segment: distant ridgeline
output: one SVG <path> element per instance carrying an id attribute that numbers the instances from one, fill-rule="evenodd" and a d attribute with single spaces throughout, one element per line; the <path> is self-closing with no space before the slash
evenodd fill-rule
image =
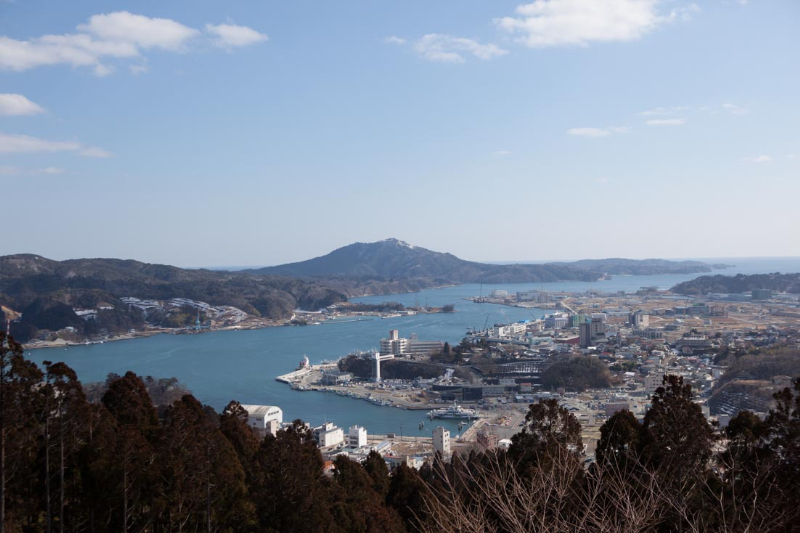
<path id="1" fill-rule="evenodd" d="M 346 300 L 347 296 L 398 293 L 465 283 L 538 283 L 564 281 L 594 281 L 612 274 L 644 274 L 706 272 L 714 266 L 694 261 L 634 260 L 621 259 L 587 260 L 569 263 L 494 265 L 463 260 L 451 254 L 431 251 L 394 239 L 371 243 L 356 243 L 336 250 L 324 256 L 297 263 L 235 272 L 193 269 L 115 259 L 86 259 L 55 261 L 35 255 L 23 254 L 0 257 L 0 318 L 13 320 L 12 335 L 24 342 L 35 337 L 40 330 L 59 331 L 67 328 L 76 335 L 76 340 L 101 333 L 115 334 L 141 328 L 145 322 L 164 327 L 185 327 L 208 318 L 208 312 L 223 314 L 226 307 L 236 308 L 232 312 L 280 320 L 288 318 L 295 309 L 317 310 Z M 159 303 L 170 300 L 167 310 Z"/>
<path id="2" fill-rule="evenodd" d="M 670 261 L 653 259 L 641 260 L 619 259 L 587 260 L 572 263 L 516 264 L 503 265 L 479 263 L 461 259 L 451 254 L 437 252 L 414 246 L 394 238 L 372 243 L 356 243 L 338 249 L 326 255 L 305 261 L 247 271 L 254 274 L 268 274 L 325 280 L 326 285 L 351 295 L 379 294 L 414 291 L 431 287 L 468 283 L 536 283 L 566 281 L 594 281 L 613 274 L 653 274 L 710 272 L 713 267 L 724 267 L 695 261 Z"/>
<path id="3" fill-rule="evenodd" d="M 55 261 L 34 255 L 25 254 L 0 257 L 0 320 L 13 319 L 12 336 L 23 342 L 35 336 L 39 330 L 59 330 L 72 327 L 78 335 L 93 335 L 101 329 L 113 334 L 140 327 L 145 323 L 142 308 L 120 300 L 126 297 L 157 300 L 190 299 L 218 306 L 232 306 L 248 314 L 273 319 L 287 319 L 295 308 L 317 309 L 346 300 L 346 296 L 318 282 L 274 276 L 259 276 L 230 272 L 183 269 L 171 266 L 150 264 L 129 260 L 107 259 L 87 259 Z M 186 308 L 174 313 L 148 313 L 147 320 L 151 323 L 173 327 L 188 325 L 197 319 L 198 309 Z M 76 310 L 94 314 L 91 320 L 82 319 Z"/>
<path id="4" fill-rule="evenodd" d="M 759 289 L 766 289 L 778 292 L 800 293 L 800 273 L 785 274 L 777 273 L 767 274 L 746 275 L 740 274 L 733 276 L 716 275 L 712 276 L 702 276 L 690 281 L 683 282 L 675 286 L 670 290 L 679 294 L 689 295 L 715 293 L 743 293 Z"/>

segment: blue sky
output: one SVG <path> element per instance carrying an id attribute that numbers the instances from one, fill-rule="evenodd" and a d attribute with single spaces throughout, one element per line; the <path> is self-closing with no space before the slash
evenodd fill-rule
<path id="1" fill-rule="evenodd" d="M 694 3 L 677 0 L 608 0 L 324 2 L 236 1 L 45 2 L 0 2 L 0 184 L 5 192 L 3 253 L 36 253 L 52 258 L 121 257 L 186 266 L 275 264 L 320 255 L 347 243 L 396 237 L 421 246 L 477 260 L 539 260 L 602 257 L 800 256 L 800 97 L 800 3 L 793 0 L 714 0 Z"/>

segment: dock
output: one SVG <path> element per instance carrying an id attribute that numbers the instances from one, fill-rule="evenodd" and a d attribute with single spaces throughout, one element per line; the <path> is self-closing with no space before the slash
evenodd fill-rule
<path id="1" fill-rule="evenodd" d="M 314 370 L 313 367 L 310 366 L 305 368 L 299 369 L 289 373 L 275 377 L 276 381 L 277 381 L 289 384 L 293 383 L 296 381 L 309 374 Z"/>

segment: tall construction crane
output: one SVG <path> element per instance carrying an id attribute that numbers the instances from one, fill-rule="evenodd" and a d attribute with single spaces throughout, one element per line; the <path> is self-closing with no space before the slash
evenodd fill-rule
<path id="1" fill-rule="evenodd" d="M 511 324 L 511 320 L 510 320 L 505 312 L 502 308 L 499 308 L 499 312 L 501 313 L 504 318 L 506 322 L 506 324 Z"/>

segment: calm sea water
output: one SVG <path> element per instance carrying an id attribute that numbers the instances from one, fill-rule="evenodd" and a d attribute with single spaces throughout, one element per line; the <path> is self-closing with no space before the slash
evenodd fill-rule
<path id="1" fill-rule="evenodd" d="M 429 435 L 434 425 L 444 425 L 457 434 L 457 422 L 447 421 L 428 422 L 424 411 L 410 411 L 378 406 L 329 393 L 292 391 L 287 385 L 274 381 L 275 376 L 294 370 L 305 353 L 314 362 L 336 358 L 355 350 L 366 350 L 378 346 L 379 339 L 386 336 L 389 329 L 398 329 L 403 337 L 416 332 L 420 339 L 459 342 L 468 328 L 481 327 L 486 323 L 513 321 L 539 317 L 545 312 L 469 302 L 462 299 L 499 288 L 514 292 L 542 288 L 553 291 L 580 291 L 592 288 L 610 292 L 622 290 L 633 292 L 643 286 L 669 287 L 698 275 L 660 275 L 656 276 L 620 276 L 600 282 L 567 282 L 534 284 L 465 285 L 416 293 L 358 298 L 364 302 L 398 301 L 407 305 L 415 304 L 437 306 L 454 303 L 458 312 L 450 314 L 438 314 L 326 324 L 303 327 L 280 327 L 249 331 L 210 332 L 199 335 L 160 335 L 149 338 L 62 349 L 44 349 L 31 351 L 26 355 L 35 362 L 62 360 L 70 365 L 84 382 L 101 381 L 111 372 L 121 374 L 129 370 L 141 375 L 179 378 L 203 402 L 220 409 L 233 399 L 248 404 L 278 405 L 283 409 L 285 421 L 300 418 L 316 425 L 327 420 L 345 428 L 354 424 L 364 425 L 371 434 L 400 433 L 407 435 Z M 727 274 L 741 273 L 800 272 L 800 258 L 788 259 L 725 259 L 738 266 L 719 272 Z M 417 425 L 424 420 L 425 428 L 421 432 Z"/>

